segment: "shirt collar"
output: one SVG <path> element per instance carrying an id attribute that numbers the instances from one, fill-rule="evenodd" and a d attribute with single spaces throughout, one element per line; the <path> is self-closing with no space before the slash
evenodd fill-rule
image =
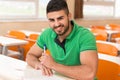
<path id="1" fill-rule="evenodd" d="M 65 38 L 67 39 L 71 39 L 73 37 L 76 30 L 76 26 L 74 25 L 76 25 L 74 21 L 71 21 L 72 26 L 73 24 L 72 28 L 73 26 L 71 33 Z"/>

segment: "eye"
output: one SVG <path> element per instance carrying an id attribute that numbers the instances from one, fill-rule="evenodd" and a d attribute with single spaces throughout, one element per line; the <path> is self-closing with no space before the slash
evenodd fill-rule
<path id="1" fill-rule="evenodd" d="M 56 20 L 52 19 L 49 19 L 49 22 L 54 22 Z"/>
<path id="2" fill-rule="evenodd" d="M 63 18 L 64 17 L 59 17 L 58 20 L 62 20 Z"/>

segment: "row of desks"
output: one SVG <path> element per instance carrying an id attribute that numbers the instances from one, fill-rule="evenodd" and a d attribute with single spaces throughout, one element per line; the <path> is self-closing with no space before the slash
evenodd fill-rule
<path id="1" fill-rule="evenodd" d="M 108 44 L 115 46 L 118 50 L 119 52 L 120 50 L 120 44 L 119 43 L 115 43 L 106 41 L 97 40 L 96 42 Z"/>
<path id="2" fill-rule="evenodd" d="M 74 80 L 72 79 L 71 79 L 62 75 L 58 73 L 57 74 L 55 71 L 53 76 L 43 76 L 40 70 L 36 70 L 29 66 L 29 64 L 28 66 L 26 62 L 16 59 L 2 55 L 0 55 L 0 80 Z"/>
<path id="3" fill-rule="evenodd" d="M 10 38 L 2 36 L 0 36 L 0 43 L 2 46 L 2 50 L 0 50 L 1 51 L 3 51 L 1 53 L 5 55 L 6 55 L 7 51 L 7 47 L 10 46 L 19 46 L 24 45 L 28 43 L 28 41 L 18 39 Z M 100 42 L 110 44 L 111 44 L 117 47 L 118 49 L 119 51 L 120 49 L 120 44 L 116 43 L 107 42 L 103 41 L 97 41 Z"/>
<path id="4" fill-rule="evenodd" d="M 110 42 L 113 34 L 117 34 L 120 33 L 120 31 L 114 30 L 104 30 L 106 31 L 108 35 L 108 39 L 106 39 Z M 97 36 L 97 33 L 92 33 L 96 36 Z M 87 29 L 91 31 L 91 28 L 87 28 Z"/>
<path id="5" fill-rule="evenodd" d="M 0 50 L 3 55 L 0 54 L 0 80 L 73 80 L 69 78 L 59 74 L 55 72 L 54 71 L 54 75 L 49 77 L 47 76 L 43 76 L 40 70 L 36 70 L 29 66 L 29 64 L 28 66 L 26 62 L 20 60 L 5 56 L 7 53 L 7 49 L 8 51 L 7 47 L 10 46 L 19 46 L 24 45 L 28 43 L 28 41 L 16 39 L 10 38 L 4 36 L 0 36 L 0 43 L 2 47 L 2 50 Z M 31 33 L 40 34 L 39 32 L 33 32 L 24 30 L 20 30 L 26 34 L 26 36 L 29 36 Z"/>
<path id="6" fill-rule="evenodd" d="M 7 47 L 10 46 L 18 46 L 24 45 L 28 43 L 28 41 L 18 39 L 10 38 L 4 36 L 0 36 L 0 53 L 4 54 L 5 55 L 6 55 L 8 50 Z M 40 36 L 41 32 L 38 32 L 26 30 L 18 30 L 22 32 L 26 35 L 26 37 L 30 36 L 30 34 L 39 34 Z M 2 46 L 2 47 L 1 48 L 1 46 Z M 19 48 L 20 48 L 21 47 L 19 47 Z"/>

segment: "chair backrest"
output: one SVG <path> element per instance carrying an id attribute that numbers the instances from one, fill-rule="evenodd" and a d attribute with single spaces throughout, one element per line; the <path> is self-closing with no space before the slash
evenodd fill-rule
<path id="1" fill-rule="evenodd" d="M 116 39 L 119 38 L 120 38 L 120 33 L 114 33 L 116 34 L 112 34 L 111 38 L 111 42 L 116 42 Z"/>
<path id="2" fill-rule="evenodd" d="M 24 61 L 26 59 L 26 55 L 29 50 L 35 43 L 39 35 L 40 34 L 29 34 L 31 35 L 27 38 L 26 39 L 29 43 L 23 46 L 24 48 Z"/>
<path id="3" fill-rule="evenodd" d="M 119 64 L 117 64 L 113 62 L 107 60 L 99 59 L 99 60 L 98 64 L 99 62 L 98 67 L 97 76 L 98 80 L 118 80 L 119 70 Z"/>
<path id="4" fill-rule="evenodd" d="M 107 44 L 112 42 L 104 42 L 106 41 L 103 42 L 99 41 L 101 42 L 97 41 L 96 44 L 97 42 L 97 48 L 99 53 L 106 54 L 114 56 L 117 56 L 118 55 L 118 51 L 117 47 L 111 44 Z"/>
<path id="5" fill-rule="evenodd" d="M 96 25 L 92 25 L 89 27 L 96 29 L 100 29 L 105 30 L 107 28 L 104 26 Z"/>
<path id="6" fill-rule="evenodd" d="M 24 33 L 17 30 L 10 30 L 8 33 L 8 37 L 11 36 L 13 36 L 18 39 L 25 39 L 26 37 L 26 35 Z"/>
<path id="7" fill-rule="evenodd" d="M 37 40 L 37 39 L 39 35 L 37 34 L 30 34 L 30 36 L 28 38 L 30 39 Z"/>
<path id="8" fill-rule="evenodd" d="M 20 39 L 24 40 L 26 37 L 26 36 L 23 32 L 16 30 L 10 30 L 7 35 L 7 37 L 12 37 L 13 38 Z M 21 52 L 21 54 L 24 54 L 24 50 L 23 49 L 21 45 L 21 47 L 15 46 L 9 46 L 11 47 L 7 47 L 11 50 Z M 12 58 L 14 55 L 16 58 L 16 54 L 12 54 Z M 20 48 L 22 49 L 19 49 Z"/>
<path id="9" fill-rule="evenodd" d="M 111 28 L 112 30 L 116 30 L 120 31 L 120 25 L 118 24 L 108 24 Z"/>
<path id="10" fill-rule="evenodd" d="M 105 30 L 97 29 L 92 29 L 90 30 L 94 33 L 97 33 L 96 37 L 95 35 L 96 39 L 96 40 L 100 40 L 105 41 L 107 40 L 107 32 Z"/>

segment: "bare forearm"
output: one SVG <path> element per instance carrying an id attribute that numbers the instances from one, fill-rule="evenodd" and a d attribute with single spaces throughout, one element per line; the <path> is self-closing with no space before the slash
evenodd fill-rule
<path id="1" fill-rule="evenodd" d="M 31 66 L 34 68 L 36 67 L 34 66 L 38 63 L 40 63 L 39 59 L 34 56 L 35 55 L 28 54 L 26 58 L 26 62 Z"/>
<path id="2" fill-rule="evenodd" d="M 60 64 L 56 64 L 56 65 L 52 67 L 52 69 L 60 73 L 62 73 L 62 74 L 75 79 L 80 80 L 94 80 L 94 79 L 96 72 L 96 71 L 91 68 L 90 67 L 85 65 L 77 66 L 65 66 Z"/>

